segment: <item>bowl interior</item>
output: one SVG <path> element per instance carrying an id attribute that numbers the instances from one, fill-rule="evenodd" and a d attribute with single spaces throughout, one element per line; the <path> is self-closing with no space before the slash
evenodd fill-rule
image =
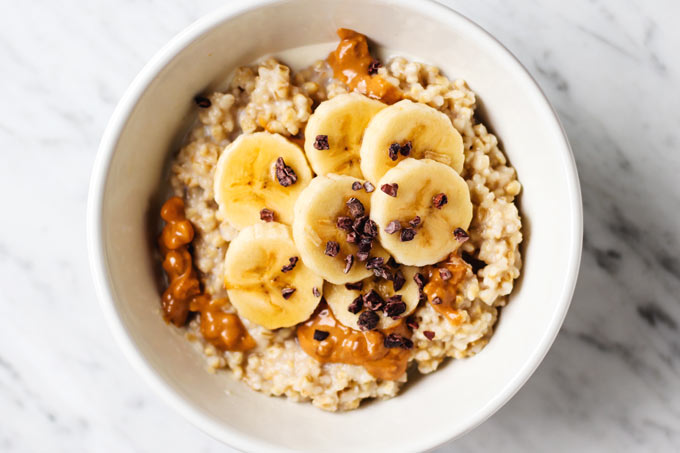
<path id="1" fill-rule="evenodd" d="M 221 440 L 244 450 L 284 449 L 326 451 L 414 451 L 433 446 L 462 433 L 484 420 L 519 388 L 543 357 L 560 326 L 572 293 L 580 253 L 581 223 L 578 184 L 568 144 L 547 102 L 519 64 L 489 36 L 462 17 L 434 3 L 387 0 L 305 0 L 294 2 L 252 2 L 218 11 L 181 34 L 152 61 L 134 83 L 118 109 L 104 139 L 93 178 L 90 211 L 90 243 L 94 277 L 113 329 L 135 365 L 167 400 L 194 423 Z M 298 65 L 322 58 L 336 40 L 335 28 L 348 27 L 365 33 L 388 53 L 404 55 L 439 66 L 447 76 L 465 78 L 483 104 L 487 121 L 500 140 L 524 187 L 521 199 L 525 238 L 523 275 L 489 345 L 477 357 L 448 363 L 435 373 L 418 380 L 395 399 L 366 405 L 349 413 L 325 413 L 311 406 L 260 395 L 225 374 L 209 375 L 200 356 L 177 330 L 166 325 L 158 314 L 159 290 L 152 251 L 155 243 L 150 227 L 157 211 L 163 168 L 191 111 L 193 95 L 220 84 L 233 68 L 267 54 L 283 55 L 286 62 Z"/>

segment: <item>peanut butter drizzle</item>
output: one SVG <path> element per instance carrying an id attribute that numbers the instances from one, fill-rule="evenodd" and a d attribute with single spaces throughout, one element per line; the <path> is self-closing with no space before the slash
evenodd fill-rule
<path id="1" fill-rule="evenodd" d="M 244 327 L 237 315 L 226 313 L 221 309 L 227 301 L 223 299 L 210 300 L 208 295 L 202 293 L 197 275 L 192 263 L 192 257 L 188 247 L 194 236 L 194 229 L 189 220 L 185 217 L 183 200 L 178 197 L 172 197 L 164 203 L 161 209 L 161 217 L 166 223 L 159 239 L 160 250 L 164 256 L 163 267 L 168 276 L 170 283 L 162 296 L 161 303 L 164 319 L 179 327 L 185 325 L 190 311 L 199 312 L 201 316 L 201 333 L 206 340 L 220 350 L 243 351 L 254 348 L 255 342 Z"/>
<path id="2" fill-rule="evenodd" d="M 434 266 L 428 266 L 426 269 L 426 275 L 428 281 L 423 290 L 428 297 L 428 302 L 434 310 L 446 317 L 452 324 L 458 325 L 462 322 L 462 318 L 459 313 L 457 302 L 458 287 L 465 277 L 468 266 L 457 254 L 451 254 L 447 260 Z M 440 268 L 448 269 L 453 276 L 448 280 L 444 280 L 439 273 Z M 436 304 L 432 301 L 437 297 L 441 298 L 441 304 Z"/>
<path id="3" fill-rule="evenodd" d="M 341 40 L 335 51 L 330 53 L 327 60 L 333 70 L 335 78 L 346 83 L 351 89 L 372 98 L 391 104 L 403 99 L 402 91 L 378 74 L 369 75 L 368 71 L 373 59 L 369 53 L 368 44 L 365 36 L 350 29 L 338 28 L 337 33 Z"/>
<path id="4" fill-rule="evenodd" d="M 211 299 L 206 295 L 202 295 L 193 299 L 190 305 L 190 309 L 201 313 L 200 322 L 201 333 L 203 337 L 217 348 L 221 350 L 236 351 L 246 351 L 256 346 L 254 339 L 250 336 L 239 318 L 236 314 L 223 312 L 222 307 L 227 303 L 226 299 Z"/>
<path id="5" fill-rule="evenodd" d="M 323 363 L 343 363 L 363 366 L 370 374 L 379 379 L 390 380 L 395 380 L 402 376 L 407 367 L 410 351 L 399 348 L 385 348 L 384 343 L 384 338 L 391 333 L 397 333 L 407 337 L 411 337 L 411 332 L 402 322 L 395 326 L 382 332 L 376 330 L 363 332 L 352 329 L 341 324 L 334 316 L 326 304 L 322 303 L 309 320 L 299 325 L 297 329 L 297 335 L 300 346 L 310 356 Z M 328 337 L 321 342 L 314 339 L 314 330 L 321 330 L 329 333 Z"/>
<path id="6" fill-rule="evenodd" d="M 184 203 L 179 197 L 172 197 L 161 207 L 161 217 L 166 223 L 162 231 L 159 241 L 161 252 L 164 256 L 163 267 L 168 276 L 170 284 L 163 294 L 161 303 L 165 320 L 179 326 L 183 326 L 186 322 L 189 311 L 189 304 L 193 298 L 200 295 L 200 286 L 192 265 L 192 257 L 188 250 L 188 245 L 193 240 L 194 232 L 192 225 L 184 216 Z"/>

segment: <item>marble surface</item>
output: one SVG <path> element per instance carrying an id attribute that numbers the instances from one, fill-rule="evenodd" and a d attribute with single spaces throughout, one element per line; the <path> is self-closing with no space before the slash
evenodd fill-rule
<path id="1" fill-rule="evenodd" d="M 537 0 L 521 2 L 452 0 L 446 2 L 479 23 L 505 43 L 539 81 L 559 113 L 573 145 L 582 184 L 585 213 L 585 238 L 582 268 L 572 307 L 556 343 L 536 373 L 515 398 L 482 426 L 457 441 L 440 448 L 439 452 L 530 451 L 680 451 L 680 188 L 677 183 L 680 170 L 680 27 L 680 3 L 675 0 Z M 220 0 L 52 2 L 2 2 L 0 21 L 0 157 L 0 189 L 3 213 L 0 227 L 0 452 L 66 451 L 185 451 L 218 452 L 230 450 L 191 426 L 156 397 L 125 360 L 106 327 L 94 295 L 86 257 L 84 220 L 89 174 L 101 133 L 118 99 L 139 69 L 167 40 L 197 18 L 225 2 Z"/>

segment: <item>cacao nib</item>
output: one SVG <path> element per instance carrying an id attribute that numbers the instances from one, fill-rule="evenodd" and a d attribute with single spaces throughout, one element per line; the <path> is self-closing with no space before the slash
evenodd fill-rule
<path id="1" fill-rule="evenodd" d="M 401 270 L 396 270 L 393 275 L 392 280 L 393 286 L 393 290 L 396 292 L 400 290 L 404 285 L 406 281 L 404 276 Z"/>
<path id="2" fill-rule="evenodd" d="M 345 259 L 345 267 L 343 271 L 346 275 L 350 271 L 353 265 L 354 261 L 354 256 L 352 255 L 348 255 Z"/>
<path id="3" fill-rule="evenodd" d="M 351 218 L 346 216 L 339 216 L 336 221 L 336 226 L 340 229 L 347 231 L 352 231 L 352 226 L 353 222 Z"/>
<path id="4" fill-rule="evenodd" d="M 413 348 L 413 341 L 399 334 L 393 333 L 385 337 L 384 342 L 384 346 L 387 348 L 394 348 L 409 349 Z"/>
<path id="5" fill-rule="evenodd" d="M 384 228 L 385 232 L 389 234 L 393 234 L 396 232 L 400 231 L 402 228 L 400 223 L 398 220 L 394 220 L 390 222 L 389 222 L 387 226 Z"/>
<path id="6" fill-rule="evenodd" d="M 401 295 L 396 295 L 387 299 L 384 308 L 385 313 L 391 318 L 396 319 L 405 312 L 407 307 L 405 302 L 403 302 Z"/>
<path id="7" fill-rule="evenodd" d="M 366 267 L 368 269 L 373 269 L 381 267 L 384 265 L 384 258 L 380 257 L 374 257 L 367 260 Z"/>
<path id="8" fill-rule="evenodd" d="M 432 198 L 432 203 L 435 208 L 440 209 L 446 204 L 447 204 L 448 200 L 447 196 L 443 193 L 439 193 Z"/>
<path id="9" fill-rule="evenodd" d="M 357 323 L 361 331 L 367 331 L 374 330 L 377 326 L 380 319 L 378 314 L 373 311 L 367 311 L 362 312 L 359 316 Z"/>
<path id="10" fill-rule="evenodd" d="M 333 241 L 329 241 L 326 243 L 325 254 L 328 256 L 333 257 L 337 256 L 340 250 L 340 247 L 338 243 Z"/>
<path id="11" fill-rule="evenodd" d="M 353 197 L 348 200 L 346 204 L 351 216 L 357 218 L 355 217 L 363 216 L 365 212 L 365 209 L 361 201 Z"/>
<path id="12" fill-rule="evenodd" d="M 389 158 L 393 161 L 397 160 L 400 148 L 399 144 L 395 142 L 391 144 L 388 150 L 388 154 Z"/>
<path id="13" fill-rule="evenodd" d="M 422 274 L 420 273 L 416 273 L 413 278 L 417 285 L 420 290 L 422 290 L 427 283 L 428 281 L 426 277 Z"/>
<path id="14" fill-rule="evenodd" d="M 363 230 L 364 235 L 370 238 L 374 238 L 376 237 L 378 232 L 377 227 L 377 225 L 373 220 L 369 219 L 364 223 Z"/>
<path id="15" fill-rule="evenodd" d="M 393 183 L 391 184 L 384 184 L 381 186 L 381 190 L 385 193 L 390 196 L 395 197 L 397 196 L 398 189 L 398 185 L 397 183 Z"/>
<path id="16" fill-rule="evenodd" d="M 286 165 L 282 157 L 278 157 L 276 161 L 275 172 L 276 170 L 276 176 L 279 183 L 282 187 L 287 187 L 293 184 L 297 181 L 297 177 L 294 171 L 291 167 Z"/>
<path id="17" fill-rule="evenodd" d="M 363 300 L 364 304 L 368 310 L 375 311 L 382 310 L 385 302 L 384 301 L 377 291 L 372 289 L 367 293 L 363 296 Z"/>
<path id="18" fill-rule="evenodd" d="M 437 271 L 439 271 L 439 274 L 442 280 L 446 281 L 452 278 L 452 274 L 450 270 L 446 268 L 441 268 Z"/>
<path id="19" fill-rule="evenodd" d="M 416 234 L 416 231 L 412 228 L 406 228 L 401 231 L 400 241 L 404 242 L 413 240 Z"/>
<path id="20" fill-rule="evenodd" d="M 328 135 L 318 135 L 315 137 L 315 141 L 313 145 L 315 149 L 320 150 L 328 150 L 329 148 Z"/>
<path id="21" fill-rule="evenodd" d="M 368 216 L 364 215 L 362 215 L 358 217 L 353 221 L 352 229 L 358 234 L 361 235 L 363 234 L 363 229 L 365 224 L 368 219 Z"/>
<path id="22" fill-rule="evenodd" d="M 266 208 L 265 208 L 260 211 L 260 219 L 266 222 L 272 222 L 274 219 L 274 213 L 273 211 Z"/>
<path id="23" fill-rule="evenodd" d="M 354 314 L 358 313 L 362 310 L 363 306 L 363 300 L 362 296 L 358 296 L 352 301 L 348 307 L 348 311 Z"/>
<path id="24" fill-rule="evenodd" d="M 412 143 L 411 141 L 407 141 L 404 145 L 401 146 L 399 150 L 402 155 L 404 156 L 408 156 L 410 153 L 412 149 Z"/>
<path id="25" fill-rule="evenodd" d="M 316 329 L 314 332 L 313 336 L 314 340 L 319 341 L 319 342 L 323 341 L 329 336 L 329 332 L 321 330 Z"/>
<path id="26" fill-rule="evenodd" d="M 286 265 L 281 268 L 282 272 L 285 273 L 293 270 L 297 263 L 299 259 L 299 257 L 295 256 L 289 258 L 289 264 Z"/>

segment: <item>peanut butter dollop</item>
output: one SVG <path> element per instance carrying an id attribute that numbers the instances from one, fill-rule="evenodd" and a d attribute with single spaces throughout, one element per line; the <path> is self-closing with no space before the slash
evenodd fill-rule
<path id="1" fill-rule="evenodd" d="M 202 292 L 196 271 L 193 266 L 191 254 L 188 247 L 194 237 L 194 230 L 192 224 L 185 216 L 183 199 L 176 197 L 172 197 L 164 203 L 161 209 L 161 217 L 166 222 L 159 239 L 160 250 L 164 257 L 163 268 L 168 275 L 169 284 L 162 296 L 161 303 L 164 319 L 179 327 L 186 325 L 190 311 L 200 313 L 200 328 L 203 338 L 220 350 L 243 351 L 253 348 L 256 344 L 237 315 L 224 312 L 221 308 L 228 302 L 224 299 L 212 299 Z"/>
<path id="2" fill-rule="evenodd" d="M 328 55 L 327 61 L 333 70 L 335 78 L 347 84 L 353 90 L 372 98 L 390 104 L 397 102 L 403 98 L 401 90 L 389 82 L 379 74 L 370 74 L 369 69 L 374 61 L 369 51 L 366 36 L 349 29 L 339 28 L 337 33 L 341 40 L 336 49 Z"/>
<path id="3" fill-rule="evenodd" d="M 378 379 L 395 380 L 402 376 L 406 370 L 408 361 L 411 351 L 399 348 L 387 348 L 384 344 L 385 337 L 391 333 L 401 334 L 405 337 L 410 337 L 411 333 L 403 322 L 383 332 L 375 330 L 369 331 L 358 331 L 345 326 L 338 322 L 326 304 L 322 303 L 309 320 L 299 325 L 297 329 L 297 335 L 300 346 L 309 355 L 322 363 L 343 363 L 364 366 L 369 373 Z M 314 334 L 316 330 L 329 333 L 323 341 L 314 340 Z"/>
<path id="4" fill-rule="evenodd" d="M 429 266 L 426 270 L 426 274 L 428 281 L 423 290 L 428 297 L 428 302 L 434 310 L 446 317 L 452 324 L 459 325 L 462 321 L 457 304 L 458 288 L 464 279 L 469 265 L 455 254 L 451 254 L 447 260 L 434 266 Z M 451 277 L 445 280 L 440 269 L 449 270 Z"/>

